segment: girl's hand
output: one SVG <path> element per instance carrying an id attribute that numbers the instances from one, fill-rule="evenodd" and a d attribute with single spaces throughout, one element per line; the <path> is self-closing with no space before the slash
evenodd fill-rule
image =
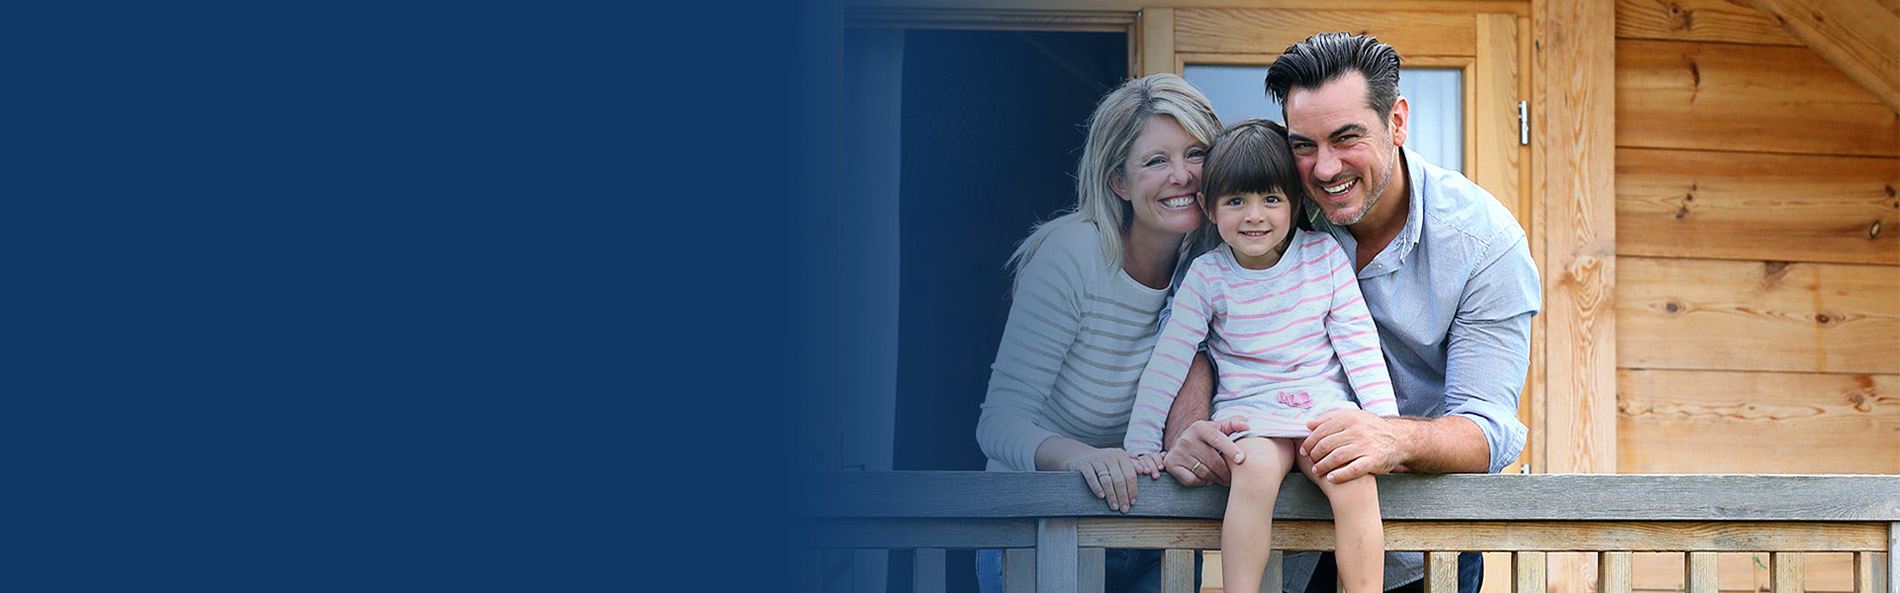
<path id="1" fill-rule="evenodd" d="M 1165 452 L 1157 452 L 1142 455 L 1136 458 L 1135 464 L 1137 472 L 1149 475 L 1151 479 L 1158 479 L 1163 472 Z"/>
<path id="2" fill-rule="evenodd" d="M 1120 448 L 1102 448 L 1069 458 L 1063 469 L 1082 473 L 1085 482 L 1098 498 L 1106 500 L 1111 510 L 1127 513 L 1136 499 L 1136 478 L 1139 474 L 1136 465 L 1136 460 Z"/>

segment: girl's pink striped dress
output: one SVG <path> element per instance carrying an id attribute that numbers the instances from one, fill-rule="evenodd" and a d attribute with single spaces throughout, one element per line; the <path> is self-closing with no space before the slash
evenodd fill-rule
<path id="1" fill-rule="evenodd" d="M 1337 241 L 1325 234 L 1298 231 L 1279 262 L 1266 271 L 1240 268 L 1226 244 L 1194 260 L 1174 298 L 1171 314 L 1142 375 L 1124 444 L 1125 451 L 1135 455 L 1159 451 L 1167 412 L 1179 390 L 1198 346 L 1205 340 L 1219 375 L 1213 406 L 1213 419 L 1244 418 L 1252 430 L 1232 436 L 1304 437 L 1310 434 L 1306 421 L 1329 410 L 1357 407 L 1381 416 L 1397 416 L 1397 406 L 1375 326 L 1360 293 L 1349 257 Z"/>

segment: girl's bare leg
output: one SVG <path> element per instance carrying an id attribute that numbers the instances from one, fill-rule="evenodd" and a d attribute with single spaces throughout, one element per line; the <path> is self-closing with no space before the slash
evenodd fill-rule
<path id="1" fill-rule="evenodd" d="M 1225 593 L 1258 593 L 1270 553 L 1272 512 L 1281 483 L 1292 467 L 1297 445 L 1290 439 L 1246 437 L 1236 443 L 1245 455 L 1246 463 L 1230 466 L 1233 472 L 1227 507 L 1222 527 L 1222 586 Z"/>
<path id="2" fill-rule="evenodd" d="M 1379 593 L 1383 591 L 1383 530 L 1375 479 L 1372 475 L 1365 475 L 1343 483 L 1334 484 L 1313 475 L 1313 460 L 1302 456 L 1297 459 L 1300 470 L 1318 486 L 1330 501 L 1335 519 L 1337 575 L 1346 593 Z"/>

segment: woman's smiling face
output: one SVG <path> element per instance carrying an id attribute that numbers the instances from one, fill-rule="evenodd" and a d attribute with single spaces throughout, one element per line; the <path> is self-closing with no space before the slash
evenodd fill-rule
<path id="1" fill-rule="evenodd" d="M 1204 219 L 1195 199 L 1208 147 L 1191 135 L 1171 116 L 1155 115 L 1147 118 L 1133 142 L 1118 174 L 1111 178 L 1111 186 L 1115 193 L 1132 206 L 1131 232 L 1182 235 L 1193 231 L 1203 223 Z"/>

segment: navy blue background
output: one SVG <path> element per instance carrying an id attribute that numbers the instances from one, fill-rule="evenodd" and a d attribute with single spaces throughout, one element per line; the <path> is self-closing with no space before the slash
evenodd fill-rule
<path id="1" fill-rule="evenodd" d="M 782 346 L 801 333 L 797 282 L 806 242 L 793 224 L 806 200 L 800 154 L 828 152 L 805 118 L 811 39 L 825 34 L 816 2 L 707 6 L 308 4 L 78 5 L 52 12 L 7 11 L 0 245 L 5 245 L 5 463 L 10 504 L 7 587 L 25 590 L 748 590 L 777 588 L 793 571 L 787 450 L 775 442 L 796 403 L 794 362 Z"/>

